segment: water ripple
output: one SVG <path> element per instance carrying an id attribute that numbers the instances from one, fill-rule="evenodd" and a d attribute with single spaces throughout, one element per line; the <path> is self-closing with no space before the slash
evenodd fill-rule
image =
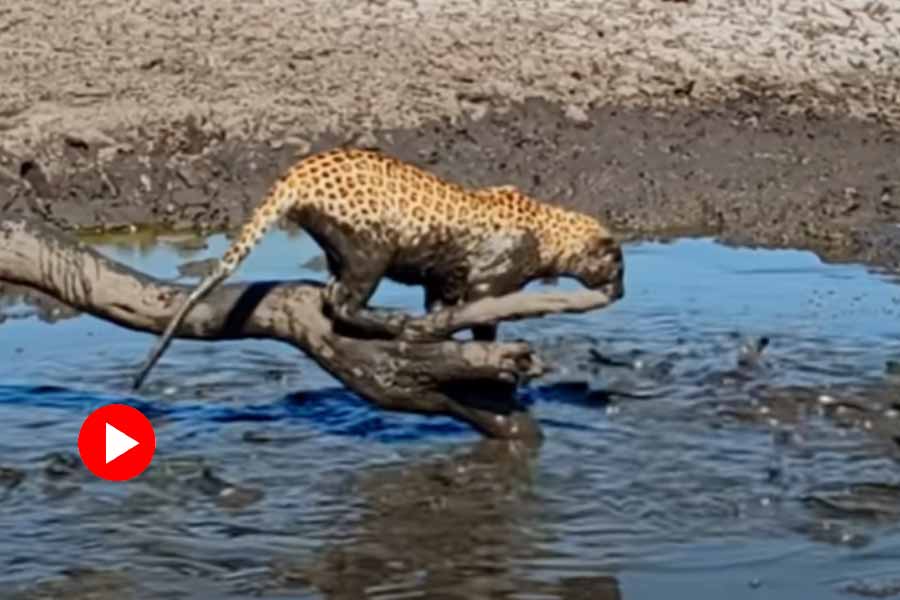
<path id="1" fill-rule="evenodd" d="M 548 435 L 541 449 L 483 440 L 454 420 L 380 412 L 345 389 L 290 347 L 269 342 L 176 342 L 140 396 L 128 392 L 129 378 L 153 337 L 115 328 L 89 317 L 66 315 L 52 324 L 35 319 L 13 319 L 0 326 L 0 549 L 0 599 L 19 587 L 36 597 L 91 589 L 99 597 L 320 597 L 511 597 L 525 589 L 535 597 L 658 598 L 676 584 L 690 587 L 698 598 L 753 594 L 759 585 L 773 598 L 780 588 L 818 599 L 891 588 L 900 546 L 898 378 L 886 366 L 900 357 L 899 288 L 857 267 L 824 265 L 808 253 L 725 249 L 705 240 L 628 247 L 628 297 L 605 311 L 503 325 L 502 335 L 527 337 L 558 372 L 521 392 Z M 113 401 L 133 405 L 151 417 L 157 432 L 158 452 L 151 469 L 127 485 L 95 480 L 80 466 L 74 442 L 82 420 L 93 408 Z M 316 250 L 309 240 L 275 234 L 250 258 L 242 277 L 321 276 L 299 268 Z M 106 246 L 106 251 L 150 272 L 172 277 L 181 258 L 163 246 L 137 254 Z M 420 293 L 385 283 L 373 301 L 420 309 Z M 193 260 L 221 253 L 225 241 L 217 236 Z M 711 592 L 692 586 L 701 576 Z"/>

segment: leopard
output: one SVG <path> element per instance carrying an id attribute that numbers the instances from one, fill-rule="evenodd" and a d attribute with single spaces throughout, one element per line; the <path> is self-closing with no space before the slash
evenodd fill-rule
<path id="1" fill-rule="evenodd" d="M 133 380 L 133 389 L 138 389 L 191 310 L 236 270 L 267 232 L 283 217 L 307 233 L 322 250 L 330 277 L 323 289 L 323 308 L 336 324 L 365 337 L 398 338 L 409 316 L 398 310 L 369 306 L 369 301 L 383 277 L 405 285 L 424 287 L 424 307 L 427 312 L 520 290 L 533 281 L 573 278 L 586 288 L 602 291 L 613 303 L 624 296 L 624 263 L 621 243 L 606 225 L 590 215 L 531 197 L 514 185 L 466 186 L 375 149 L 338 147 L 309 154 L 295 162 L 279 176 L 211 271 L 190 292 L 170 320 Z M 497 324 L 474 325 L 470 333 L 475 341 L 496 341 Z"/>

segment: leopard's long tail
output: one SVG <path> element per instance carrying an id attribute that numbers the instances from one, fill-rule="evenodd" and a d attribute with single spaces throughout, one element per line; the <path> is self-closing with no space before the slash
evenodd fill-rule
<path id="1" fill-rule="evenodd" d="M 133 380 L 132 389 L 137 390 L 172 341 L 174 335 L 193 308 L 220 284 L 236 271 L 247 256 L 272 226 L 301 200 L 297 185 L 288 184 L 285 180 L 280 180 L 243 226 L 240 234 L 233 242 L 210 274 L 205 277 L 191 292 L 171 319 L 153 347 Z"/>

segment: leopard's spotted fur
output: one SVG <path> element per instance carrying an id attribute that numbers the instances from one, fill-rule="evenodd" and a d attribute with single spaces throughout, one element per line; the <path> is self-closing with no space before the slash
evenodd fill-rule
<path id="1" fill-rule="evenodd" d="M 224 255 L 216 271 L 199 284 L 172 319 L 133 384 L 138 387 L 192 307 L 237 268 L 270 227 L 284 215 L 301 226 L 323 247 L 333 279 L 325 298 L 337 321 L 372 335 L 396 336 L 404 319 L 365 305 L 382 277 L 426 288 L 426 308 L 512 292 L 535 279 L 570 275 L 590 288 L 602 288 L 615 299 L 623 294 L 621 248 L 607 229 L 594 218 L 531 199 L 510 185 L 470 189 L 451 183 L 415 166 L 373 151 L 353 149 L 335 149 L 304 158 L 282 176 Z M 473 331 L 477 339 L 495 339 L 496 327 L 483 327 Z"/>

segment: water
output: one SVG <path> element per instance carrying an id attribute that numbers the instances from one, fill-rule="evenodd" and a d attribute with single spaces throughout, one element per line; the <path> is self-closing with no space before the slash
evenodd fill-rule
<path id="1" fill-rule="evenodd" d="M 31 316 L 27 304 L 3 309 L 11 317 L 0 326 L 0 423 L 0 555 L 0 598 L 240 598 L 244 597 L 425 598 L 838 598 L 900 589 L 900 477 L 898 470 L 897 378 L 885 364 L 900 357 L 900 287 L 857 266 L 824 265 L 810 253 L 726 248 L 705 239 L 636 245 L 626 248 L 627 297 L 607 310 L 503 325 L 500 335 L 525 337 L 561 369 L 526 392 L 548 438 L 538 450 L 483 439 L 448 419 L 386 413 L 369 408 L 294 349 L 274 342 L 175 342 L 137 397 L 128 393 L 129 378 L 154 339 L 86 317 L 57 314 L 55 324 Z M 150 470 L 126 485 L 101 482 L 80 467 L 75 442 L 82 420 L 94 407 L 127 400 L 153 419 L 159 448 Z M 177 264 L 220 254 L 227 241 L 217 235 L 203 251 L 132 239 L 100 244 L 105 254 L 161 277 L 178 277 Z M 323 276 L 301 266 L 318 251 L 306 236 L 277 232 L 249 257 L 238 278 Z M 421 292 L 389 283 L 380 286 L 374 302 L 421 311 Z M 766 336 L 771 341 L 761 355 L 739 365 L 740 351 Z"/>

